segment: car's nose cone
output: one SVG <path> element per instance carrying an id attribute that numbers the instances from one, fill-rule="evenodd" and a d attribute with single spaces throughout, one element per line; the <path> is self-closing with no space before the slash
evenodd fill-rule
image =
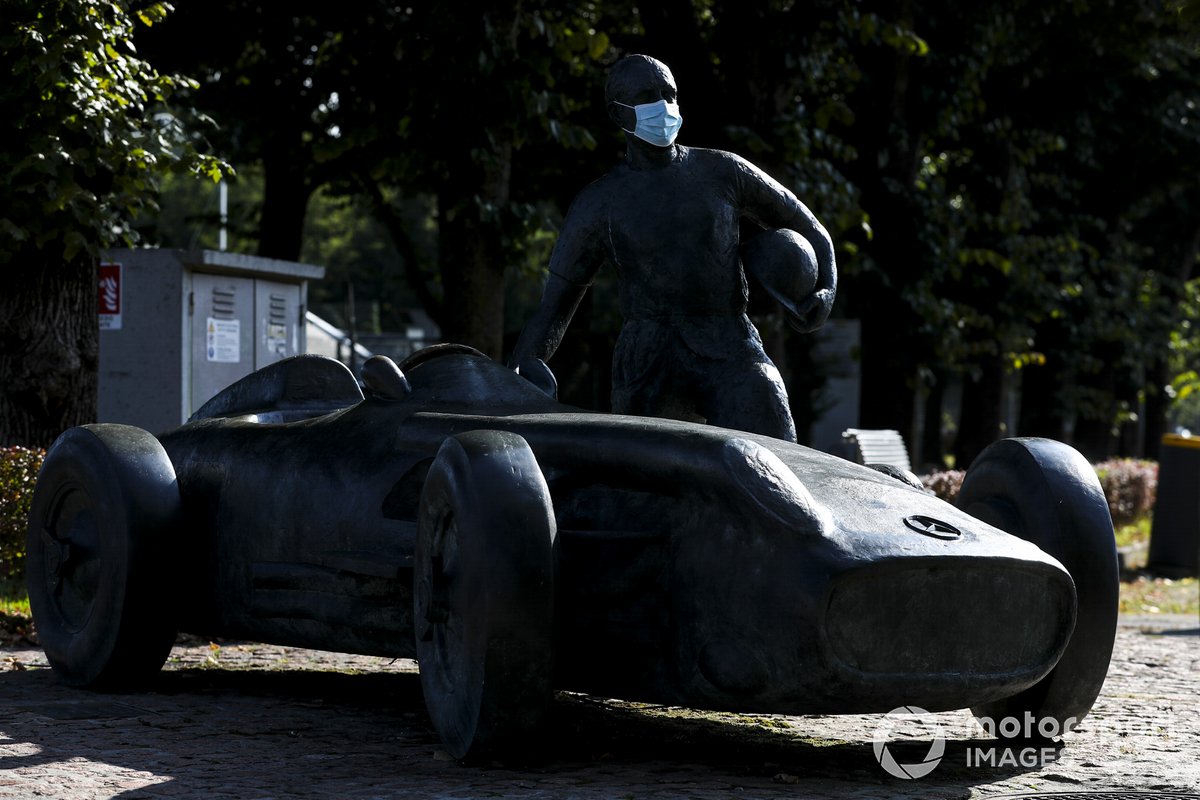
<path id="1" fill-rule="evenodd" d="M 830 587 L 824 615 L 824 637 L 829 652 L 842 670 L 865 677 L 875 676 L 917 686 L 928 683 L 930 687 L 957 678 L 983 685 L 1032 683 L 1050 670 L 1060 657 L 1074 627 L 1075 595 L 1071 577 L 1054 565 L 975 556 L 890 559 L 842 573 Z M 930 535 L 950 535 L 939 526 Z"/>

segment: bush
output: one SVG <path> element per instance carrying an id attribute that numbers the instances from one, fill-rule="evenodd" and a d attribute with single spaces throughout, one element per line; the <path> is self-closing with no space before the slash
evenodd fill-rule
<path id="1" fill-rule="evenodd" d="M 1155 505 L 1159 465 L 1155 462 L 1130 459 L 1113 459 L 1094 465 L 1108 503 L 1114 526 L 1118 527 L 1129 524 L 1152 512 Z"/>
<path id="2" fill-rule="evenodd" d="M 0 581 L 23 581 L 23 574 L 27 521 L 35 481 L 45 454 L 44 450 L 19 447 L 0 448 Z"/>
<path id="3" fill-rule="evenodd" d="M 1156 462 L 1127 459 L 1113 459 L 1094 465 L 1112 517 L 1114 526 L 1119 527 L 1132 523 L 1152 512 L 1155 504 L 1158 473 L 1158 466 Z M 935 471 L 921 477 L 923 484 L 938 497 L 950 503 L 956 502 L 965 473 L 959 470 Z"/>
<path id="4" fill-rule="evenodd" d="M 27 520 L 34 484 L 45 454 L 44 450 L 19 447 L 0 448 L 0 581 L 23 581 L 23 574 Z M 1156 497 L 1158 466 L 1156 462 L 1128 459 L 1113 459 L 1095 465 L 1115 527 L 1129 524 L 1152 512 Z M 922 483 L 939 498 L 952 504 L 956 502 L 965 473 L 960 470 L 943 470 L 921 476 Z"/>
<path id="5" fill-rule="evenodd" d="M 956 502 L 965 474 L 963 470 L 947 470 L 943 471 L 936 471 L 928 475 L 921 476 L 922 484 L 941 499 L 952 504 Z"/>

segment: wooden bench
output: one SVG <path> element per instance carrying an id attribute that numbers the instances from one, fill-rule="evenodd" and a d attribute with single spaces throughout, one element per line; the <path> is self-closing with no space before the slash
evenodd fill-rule
<path id="1" fill-rule="evenodd" d="M 851 428 L 843 432 L 842 437 L 849 444 L 856 462 L 862 464 L 884 464 L 893 466 L 911 472 L 911 464 L 907 448 L 901 434 L 895 430 L 868 430 Z"/>

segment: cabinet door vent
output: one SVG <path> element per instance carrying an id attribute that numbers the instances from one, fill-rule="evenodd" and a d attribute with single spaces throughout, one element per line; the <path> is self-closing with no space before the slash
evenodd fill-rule
<path id="1" fill-rule="evenodd" d="M 212 316 L 219 319 L 234 319 L 236 315 L 236 290 L 232 288 L 224 288 L 214 287 L 212 298 Z"/>
<path id="2" fill-rule="evenodd" d="M 274 293 L 269 294 L 269 320 L 271 324 L 284 325 L 288 322 L 287 307 L 287 300 L 285 296 Z"/>

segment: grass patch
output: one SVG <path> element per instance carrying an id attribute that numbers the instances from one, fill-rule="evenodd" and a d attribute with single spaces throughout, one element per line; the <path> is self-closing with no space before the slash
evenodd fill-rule
<path id="1" fill-rule="evenodd" d="M 1179 579 L 1156 578 L 1145 574 L 1139 574 L 1132 580 L 1122 581 L 1120 596 L 1120 612 L 1126 614 L 1185 614 L 1200 617 L 1200 580 L 1194 577 Z"/>
<path id="2" fill-rule="evenodd" d="M 30 617 L 30 610 L 29 602 L 24 582 L 9 578 L 0 580 L 0 613 L 7 616 Z"/>
<path id="3" fill-rule="evenodd" d="M 34 635 L 29 603 L 24 584 L 11 579 L 0 580 L 0 646 L 26 645 L 36 643 Z"/>
<path id="4" fill-rule="evenodd" d="M 1124 547 L 1148 542 L 1150 537 L 1152 517 L 1148 515 L 1144 515 L 1131 523 L 1119 526 L 1115 530 L 1117 547 Z"/>
<path id="5" fill-rule="evenodd" d="M 1200 616 L 1200 581 L 1196 577 L 1177 579 L 1158 577 L 1145 571 L 1137 571 L 1123 577 L 1120 588 L 1120 614 L 1180 614 Z M 1153 515 L 1146 514 L 1128 524 L 1117 527 L 1115 531 L 1117 547 L 1149 544 Z"/>

